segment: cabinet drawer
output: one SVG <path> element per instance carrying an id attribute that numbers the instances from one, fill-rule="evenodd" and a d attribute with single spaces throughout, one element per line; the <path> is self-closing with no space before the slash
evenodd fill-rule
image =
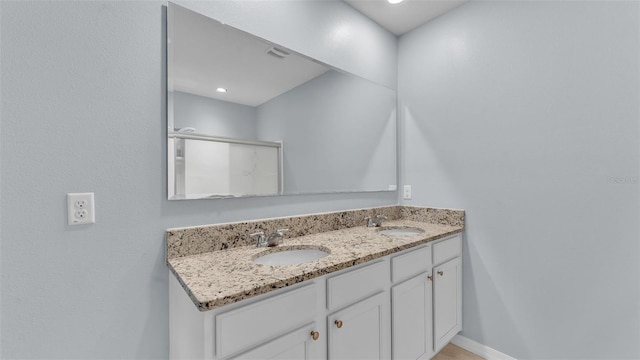
<path id="1" fill-rule="evenodd" d="M 452 259 L 461 255 L 462 247 L 461 240 L 461 236 L 462 235 L 458 234 L 453 237 L 447 239 L 437 243 L 433 245 L 433 264 L 438 265 L 448 260 Z"/>
<path id="2" fill-rule="evenodd" d="M 396 256 L 391 259 L 391 268 L 392 282 L 397 282 L 405 279 L 422 272 L 429 270 L 431 267 L 431 250 L 430 246 L 424 246 L 424 247 Z"/>
<path id="3" fill-rule="evenodd" d="M 382 290 L 389 280 L 389 266 L 387 261 L 382 260 L 373 264 L 362 267 L 327 279 L 327 307 L 331 310 L 351 303 Z"/>
<path id="4" fill-rule="evenodd" d="M 216 356 L 222 358 L 259 344 L 309 322 L 316 316 L 317 306 L 316 300 L 318 295 L 317 285 L 313 283 L 294 290 L 229 311 L 215 316 Z"/>

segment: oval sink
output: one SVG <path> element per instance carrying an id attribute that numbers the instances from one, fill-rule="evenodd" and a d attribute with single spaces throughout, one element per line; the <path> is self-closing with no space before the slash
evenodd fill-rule
<path id="1" fill-rule="evenodd" d="M 384 228 L 379 230 L 379 233 L 384 235 L 395 236 L 403 236 L 414 235 L 419 234 L 424 232 L 424 230 L 416 228 L 410 228 L 406 227 L 408 228 Z"/>
<path id="2" fill-rule="evenodd" d="M 320 259 L 330 254 L 329 250 L 325 248 L 317 247 L 300 248 L 300 247 L 282 247 L 274 249 L 275 251 L 268 250 L 262 253 L 260 253 L 253 259 L 253 263 L 271 266 L 279 266 L 300 264 L 309 262 Z"/>

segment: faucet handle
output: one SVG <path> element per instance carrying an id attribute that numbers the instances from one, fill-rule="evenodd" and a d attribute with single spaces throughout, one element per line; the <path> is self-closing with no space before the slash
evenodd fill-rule
<path id="1" fill-rule="evenodd" d="M 288 231 L 290 229 L 277 229 L 277 230 L 270 234 L 264 241 L 266 245 L 270 247 L 278 245 L 283 243 L 284 232 Z"/>
<path id="2" fill-rule="evenodd" d="M 257 236 L 258 238 L 257 243 L 257 247 L 261 247 L 265 246 L 267 242 L 265 238 L 265 234 L 264 231 L 259 231 L 248 235 L 252 237 Z"/>
<path id="3" fill-rule="evenodd" d="M 284 232 L 290 231 L 289 230 L 288 228 L 284 228 L 282 229 L 277 229 L 276 232 L 279 236 L 277 242 L 278 244 L 282 244 L 283 242 Z"/>

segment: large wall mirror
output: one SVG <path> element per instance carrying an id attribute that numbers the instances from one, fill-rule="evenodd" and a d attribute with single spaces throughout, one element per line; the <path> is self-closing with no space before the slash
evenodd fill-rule
<path id="1" fill-rule="evenodd" d="M 396 189 L 396 92 L 392 89 L 321 63 L 278 45 L 244 32 L 182 7 L 169 3 L 167 12 L 168 88 L 168 196 L 170 200 L 188 199 L 349 192 L 387 191 Z"/>

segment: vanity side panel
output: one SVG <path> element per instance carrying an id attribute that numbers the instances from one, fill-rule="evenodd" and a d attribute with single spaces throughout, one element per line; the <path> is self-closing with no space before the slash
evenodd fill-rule
<path id="1" fill-rule="evenodd" d="M 204 359 L 204 340 L 205 336 L 204 325 L 204 315 L 195 307 L 193 303 L 172 273 L 169 273 L 169 328 L 174 330 L 169 332 L 170 340 L 169 359 Z"/>

